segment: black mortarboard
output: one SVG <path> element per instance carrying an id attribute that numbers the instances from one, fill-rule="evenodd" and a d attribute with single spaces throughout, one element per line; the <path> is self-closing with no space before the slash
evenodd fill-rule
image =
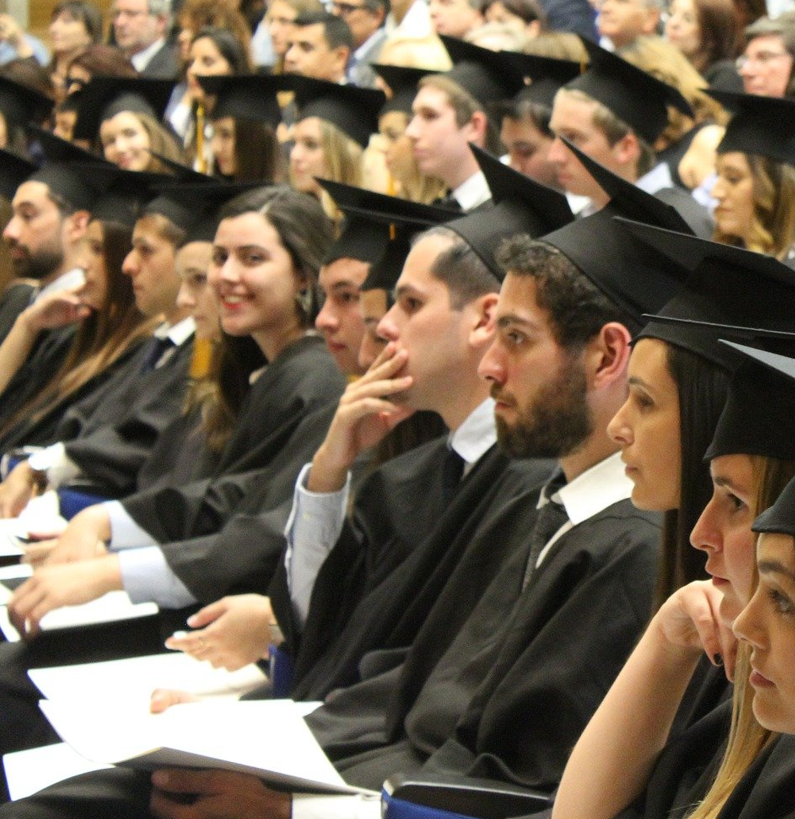
<path id="1" fill-rule="evenodd" d="M 168 158 L 163 155 L 153 151 L 150 151 L 151 156 L 153 157 L 166 168 L 171 171 L 178 181 L 189 183 L 214 183 L 218 181 L 218 178 L 196 171 L 184 164 Z"/>
<path id="2" fill-rule="evenodd" d="M 789 98 L 766 97 L 749 94 L 706 89 L 708 93 L 733 114 L 718 149 L 718 154 L 733 151 L 764 156 L 780 162 L 795 165 L 795 101 Z"/>
<path id="3" fill-rule="evenodd" d="M 568 83 L 565 88 L 581 91 L 602 104 L 629 126 L 648 143 L 652 144 L 668 124 L 667 106 L 672 106 L 688 116 L 694 116 L 692 109 L 679 91 L 584 37 L 582 41 L 591 59 L 588 70 Z"/>
<path id="4" fill-rule="evenodd" d="M 59 137 L 49 131 L 29 124 L 27 130 L 30 136 L 40 145 L 46 161 L 68 163 L 73 162 L 111 164 L 98 154 L 88 151 L 69 141 Z"/>
<path id="5" fill-rule="evenodd" d="M 613 217 L 640 218 L 648 223 L 674 230 L 687 231 L 688 227 L 676 210 L 599 165 L 567 143 L 612 198 L 604 208 L 589 216 L 575 221 L 561 229 L 542 237 L 544 241 L 558 248 L 612 301 L 640 323 L 642 314 L 657 311 L 669 301 L 688 274 L 630 235 Z"/>
<path id="6" fill-rule="evenodd" d="M 159 123 L 163 116 L 177 81 L 167 79 L 100 77 L 94 76 L 79 93 L 78 114 L 73 133 L 73 138 L 93 141 L 97 136 L 102 122 L 123 111 L 151 114 Z"/>
<path id="7" fill-rule="evenodd" d="M 583 67 L 581 63 L 572 61 L 537 55 L 512 52 L 503 52 L 503 56 L 512 63 L 523 76 L 531 80 L 530 84 L 522 88 L 515 96 L 515 101 L 525 101 L 534 102 L 552 108 L 555 95 L 559 89 L 582 73 Z"/>
<path id="8" fill-rule="evenodd" d="M 520 70 L 502 53 L 483 48 L 459 39 L 441 35 L 440 37 L 454 65 L 445 75 L 464 89 L 485 108 L 502 100 L 513 98 L 524 85 L 524 77 Z"/>
<path id="9" fill-rule="evenodd" d="M 795 537 L 795 479 L 792 479 L 783 490 L 772 506 L 758 516 L 751 527 L 755 533 L 781 533 Z M 790 359 L 794 364 L 795 360 Z"/>
<path id="10" fill-rule="evenodd" d="M 248 75 L 196 77 L 207 94 L 216 97 L 210 116 L 212 120 L 228 117 L 263 122 L 275 128 L 281 121 L 281 111 L 277 98 L 277 93 L 285 89 L 287 84 L 283 75 L 246 74 Z"/>
<path id="11" fill-rule="evenodd" d="M 218 223 L 218 212 L 224 204 L 239 195 L 263 186 L 259 182 L 220 182 L 216 180 L 209 183 L 181 182 L 172 179 L 158 186 L 158 196 L 146 206 L 145 213 L 157 213 L 163 215 L 187 233 L 186 241 L 213 241 Z"/>
<path id="12" fill-rule="evenodd" d="M 38 169 L 35 164 L 8 151 L 0 149 L 0 195 L 8 200 L 12 200 L 18 186 L 32 175 Z"/>
<path id="13" fill-rule="evenodd" d="M 492 195 L 494 207 L 474 212 L 450 222 L 447 226 L 460 235 L 472 248 L 500 282 L 506 273 L 497 262 L 497 250 L 505 238 L 521 233 L 536 238 L 569 224 L 574 218 L 565 195 L 527 176 L 516 171 L 481 149 L 469 145 L 485 177 Z"/>
<path id="14" fill-rule="evenodd" d="M 391 289 L 398 277 L 413 234 L 430 226 L 448 221 L 452 214 L 448 209 L 409 201 L 341 183 L 318 179 L 346 216 L 345 225 L 342 232 L 324 259 L 324 265 L 345 257 L 358 259 L 371 264 L 371 270 L 364 289 L 384 288 Z M 399 262 L 396 276 L 393 271 Z"/>
<path id="15" fill-rule="evenodd" d="M 400 111 L 408 114 L 412 114 L 412 105 L 417 92 L 418 84 L 423 77 L 433 74 L 439 73 L 438 70 L 372 63 L 371 67 L 383 80 L 391 91 L 391 96 L 387 99 L 379 113 L 382 115 L 391 111 Z"/>
<path id="16" fill-rule="evenodd" d="M 299 75 L 285 75 L 289 80 L 289 86 L 294 90 L 299 120 L 311 117 L 317 117 L 334 125 L 362 146 L 366 146 L 372 133 L 378 131 L 378 114 L 386 99 L 383 91 L 349 85 L 342 85 Z"/>
<path id="17" fill-rule="evenodd" d="M 78 163 L 98 165 L 106 165 L 105 160 L 73 144 L 37 127 L 29 126 L 29 132 L 35 136 L 45 156 L 45 165 L 30 176 L 29 181 L 41 181 L 50 188 L 51 192 L 61 197 L 78 210 L 91 210 L 103 188 L 104 180 L 93 174 L 87 174 L 79 169 Z"/>
<path id="18" fill-rule="evenodd" d="M 776 331 L 795 332 L 795 272 L 775 258 L 727 245 L 631 222 L 621 222 L 638 239 L 665 256 L 670 267 L 683 271 L 687 276 L 683 286 L 650 320 L 638 337 L 657 338 L 688 349 L 730 370 L 736 365 L 736 356 L 718 341 L 721 332 L 725 333 L 727 327 L 761 327 Z M 721 325 L 719 329 L 701 326 L 696 322 Z"/>
<path id="19" fill-rule="evenodd" d="M 17 126 L 22 125 L 30 121 L 41 122 L 50 114 L 54 104 L 53 100 L 36 90 L 0 75 L 0 111 L 8 124 Z"/>
<path id="20" fill-rule="evenodd" d="M 791 362 L 795 352 L 795 333 L 784 339 L 780 334 L 774 338 L 766 338 L 757 332 L 753 338 L 754 347 L 727 340 L 721 341 L 741 363 L 732 376 L 725 405 L 715 430 L 712 442 L 705 455 L 705 459 L 734 454 L 756 455 L 795 461 L 795 382 L 783 374 L 778 365 L 781 361 Z M 729 328 L 728 338 L 742 337 L 748 328 Z"/>
<path id="21" fill-rule="evenodd" d="M 101 191 L 91 207 L 92 219 L 115 222 L 132 227 L 140 216 L 146 204 L 156 195 L 155 191 L 172 178 L 162 174 L 128 171 L 109 163 L 100 163 L 95 161 L 91 163 L 75 163 L 69 166 L 74 171 L 92 178 L 92 182 Z"/>

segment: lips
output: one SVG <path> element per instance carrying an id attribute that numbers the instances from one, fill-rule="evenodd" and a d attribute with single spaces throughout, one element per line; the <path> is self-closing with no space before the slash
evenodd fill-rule
<path id="1" fill-rule="evenodd" d="M 750 684 L 755 688 L 760 689 L 773 688 L 776 686 L 773 682 L 752 666 L 752 672 L 749 677 Z"/>

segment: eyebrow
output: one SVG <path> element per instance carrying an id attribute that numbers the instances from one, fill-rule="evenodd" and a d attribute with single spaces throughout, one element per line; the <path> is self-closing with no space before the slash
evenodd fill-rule
<path id="1" fill-rule="evenodd" d="M 347 289 L 351 289 L 358 290 L 359 288 L 353 281 L 349 280 L 343 280 L 335 283 L 329 288 L 325 291 L 328 292 L 341 291 Z"/>
<path id="2" fill-rule="evenodd" d="M 519 315 L 509 313 L 497 317 L 497 326 L 502 329 L 510 325 L 517 325 L 534 330 L 539 330 L 538 324 L 529 319 L 520 317 Z"/>
<path id="3" fill-rule="evenodd" d="M 795 573 L 778 561 L 772 560 L 764 560 L 758 562 L 758 569 L 760 574 L 775 574 L 782 575 L 788 578 L 791 582 L 795 583 Z"/>
<path id="4" fill-rule="evenodd" d="M 653 389 L 649 384 L 639 377 L 635 376 L 628 377 L 628 384 L 631 386 L 637 386 L 641 387 L 646 390 L 652 391 Z"/>
<path id="5" fill-rule="evenodd" d="M 418 296 L 422 296 L 422 294 L 419 290 L 412 286 L 407 284 L 398 286 L 395 290 L 395 295 L 399 298 L 404 295 L 411 293 L 415 294 Z"/>

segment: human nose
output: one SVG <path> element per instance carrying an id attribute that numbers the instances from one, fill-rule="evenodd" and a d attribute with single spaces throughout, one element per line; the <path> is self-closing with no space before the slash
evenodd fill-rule
<path id="1" fill-rule="evenodd" d="M 178 307 L 189 310 L 193 310 L 197 304 L 190 287 L 187 282 L 183 281 L 180 286 L 177 296 L 176 302 Z"/>
<path id="2" fill-rule="evenodd" d="M 628 422 L 627 413 L 629 399 L 628 399 L 619 409 L 608 424 L 607 431 L 611 439 L 622 446 L 626 446 L 631 443 L 633 439 L 631 427 Z"/>
<path id="3" fill-rule="evenodd" d="M 714 495 L 699 517 L 690 535 L 690 540 L 691 544 L 694 548 L 709 552 L 718 551 L 721 547 L 721 541 L 715 519 L 716 511 L 716 501 Z"/>
<path id="4" fill-rule="evenodd" d="M 15 241 L 19 239 L 19 228 L 20 222 L 19 217 L 15 215 L 10 220 L 3 231 L 3 238 L 7 241 Z"/>
<path id="5" fill-rule="evenodd" d="M 555 136 L 550 146 L 548 153 L 548 161 L 560 166 L 565 163 L 569 154 L 568 150 L 559 137 Z"/>
<path id="6" fill-rule="evenodd" d="M 404 132 L 406 136 L 413 140 L 418 139 L 420 126 L 416 115 L 413 115 L 410 120 Z"/>
<path id="7" fill-rule="evenodd" d="M 380 320 L 376 329 L 377 335 L 387 341 L 396 341 L 399 336 L 399 330 L 396 321 L 396 315 L 398 307 L 395 303 L 390 309 Z"/>
<path id="8" fill-rule="evenodd" d="M 318 331 L 332 331 L 338 328 L 338 322 L 331 306 L 329 299 L 326 299 L 321 309 L 318 313 L 315 320 L 315 326 Z"/>
<path id="9" fill-rule="evenodd" d="M 122 272 L 126 275 L 133 277 L 136 275 L 139 269 L 137 252 L 133 249 L 126 256 L 122 264 Z"/>
<path id="10" fill-rule="evenodd" d="M 506 370 L 499 346 L 499 342 L 495 339 L 482 358 L 478 368 L 478 375 L 484 380 L 495 383 L 499 385 L 504 385 L 506 378 Z"/>
<path id="11" fill-rule="evenodd" d="M 732 630 L 737 638 L 748 643 L 752 647 L 756 649 L 762 648 L 766 645 L 765 632 L 763 626 L 761 601 L 762 590 L 759 586 L 753 596 L 734 621 L 732 625 Z"/>

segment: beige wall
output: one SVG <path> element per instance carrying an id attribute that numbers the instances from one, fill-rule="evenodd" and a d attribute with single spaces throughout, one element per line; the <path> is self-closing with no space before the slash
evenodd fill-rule
<path id="1" fill-rule="evenodd" d="M 28 4 L 29 24 L 29 30 L 46 41 L 47 41 L 47 30 L 52 11 L 59 0 L 29 0 Z M 103 12 L 103 17 L 107 26 L 109 19 L 109 11 L 112 0 L 94 0 Z"/>

